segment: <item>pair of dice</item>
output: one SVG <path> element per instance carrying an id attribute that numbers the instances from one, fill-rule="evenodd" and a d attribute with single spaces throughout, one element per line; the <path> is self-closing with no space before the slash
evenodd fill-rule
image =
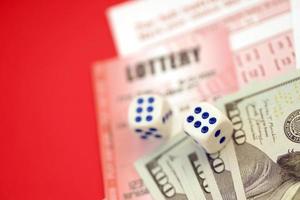
<path id="1" fill-rule="evenodd" d="M 231 137 L 233 132 L 233 126 L 229 119 L 216 108 L 212 105 L 208 103 L 199 103 L 190 110 L 185 118 L 184 117 L 183 128 L 184 132 L 193 139 L 196 143 L 204 148 L 207 153 L 215 153 L 223 148 Z M 130 126 L 137 135 L 142 139 L 147 139 L 151 137 L 160 138 L 167 138 L 170 134 L 175 123 L 177 123 L 170 105 L 162 96 L 156 95 L 141 95 L 133 99 L 129 107 L 128 117 Z"/>

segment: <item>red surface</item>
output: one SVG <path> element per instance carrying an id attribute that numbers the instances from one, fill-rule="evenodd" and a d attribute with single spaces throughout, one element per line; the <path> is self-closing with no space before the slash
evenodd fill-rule
<path id="1" fill-rule="evenodd" d="M 110 2 L 98 0 L 86 1 L 64 1 L 60 0 L 42 1 L 23 1 L 1 0 L 0 5 L 0 22 L 1 26 L 0 37 L 0 143 L 0 199 L 4 200 L 69 199 L 99 200 L 103 196 L 97 138 L 95 113 L 91 81 L 91 63 L 96 60 L 107 58 L 116 55 L 104 12 L 108 6 L 118 2 L 115 0 Z"/>

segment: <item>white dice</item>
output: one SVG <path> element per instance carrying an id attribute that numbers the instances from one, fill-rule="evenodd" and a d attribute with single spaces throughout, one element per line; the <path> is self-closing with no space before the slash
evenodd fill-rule
<path id="1" fill-rule="evenodd" d="M 145 140 L 151 137 L 158 138 L 167 137 L 171 131 L 172 125 L 173 112 L 170 106 L 166 100 L 162 96 L 156 95 L 140 95 L 133 99 L 129 106 L 128 117 L 129 121 L 129 125 L 132 129 L 140 138 Z"/>
<path id="2" fill-rule="evenodd" d="M 183 128 L 185 133 L 191 137 L 196 143 L 201 145 L 205 149 L 207 153 L 213 153 L 217 152 L 222 149 L 231 138 L 233 131 L 233 127 L 231 121 L 223 114 L 216 108 L 212 105 L 208 103 L 200 103 L 193 107 L 189 112 L 187 116 L 184 121 Z"/>

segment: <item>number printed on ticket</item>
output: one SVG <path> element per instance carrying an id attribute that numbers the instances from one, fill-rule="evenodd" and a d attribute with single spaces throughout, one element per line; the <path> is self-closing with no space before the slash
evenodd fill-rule
<path id="1" fill-rule="evenodd" d="M 126 58 L 118 58 L 97 63 L 95 65 L 93 73 L 97 108 L 99 123 L 99 137 L 101 141 L 102 162 L 106 196 L 107 199 L 150 199 L 150 195 L 135 170 L 133 164 L 138 158 L 151 151 L 156 147 L 166 141 L 152 137 L 147 140 L 142 140 L 134 133 L 129 130 L 127 123 L 127 108 L 130 100 L 138 94 L 157 93 L 166 96 L 171 104 L 175 108 L 180 112 L 186 111 L 191 102 L 200 100 L 211 101 L 219 97 L 237 90 L 238 89 L 232 56 L 229 46 L 228 31 L 222 27 L 208 27 L 208 28 L 197 30 L 183 36 L 176 38 L 144 51 Z M 104 108 L 105 113 L 102 112 Z"/>

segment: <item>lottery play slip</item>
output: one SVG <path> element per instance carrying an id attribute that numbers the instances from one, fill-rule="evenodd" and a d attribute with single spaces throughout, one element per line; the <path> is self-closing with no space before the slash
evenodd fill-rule
<path id="1" fill-rule="evenodd" d="M 300 200 L 300 69 L 300 40 L 298 20 L 300 11 L 300 1 L 294 0 L 144 0 L 125 2 L 107 9 L 107 15 L 118 54 L 118 57 L 95 62 L 92 71 L 104 189 L 106 200 L 189 200 Z"/>

